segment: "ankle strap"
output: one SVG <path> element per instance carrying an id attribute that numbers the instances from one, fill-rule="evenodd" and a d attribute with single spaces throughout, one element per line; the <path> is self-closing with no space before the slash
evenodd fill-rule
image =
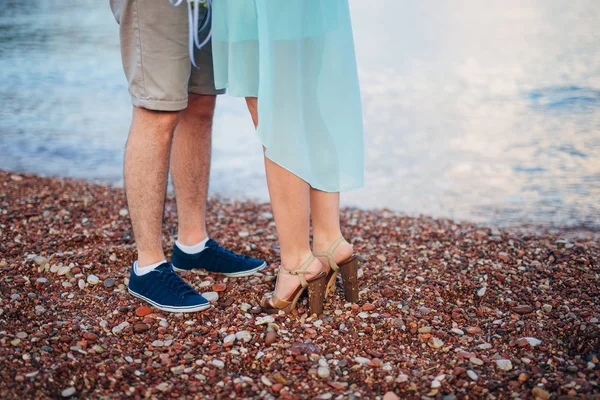
<path id="1" fill-rule="evenodd" d="M 327 258 L 329 263 L 332 270 L 336 272 L 339 270 L 339 267 L 335 261 L 333 255 L 334 252 L 340 244 L 344 241 L 344 237 L 340 237 L 334 241 L 329 248 L 325 253 L 315 253 L 315 255 L 321 257 L 325 257 Z"/>
<path id="2" fill-rule="evenodd" d="M 306 259 L 298 269 L 292 270 L 287 270 L 282 264 L 280 267 L 279 272 L 284 274 L 295 275 L 299 278 L 302 287 L 307 287 L 308 283 L 305 278 L 304 275 L 309 273 L 308 268 L 309 264 L 316 258 L 312 255 Z"/>

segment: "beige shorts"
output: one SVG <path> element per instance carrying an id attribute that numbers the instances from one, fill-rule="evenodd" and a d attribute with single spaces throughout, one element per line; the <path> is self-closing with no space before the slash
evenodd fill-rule
<path id="1" fill-rule="evenodd" d="M 189 58 L 188 41 L 188 26 L 187 5 L 185 1 L 178 7 L 172 6 L 168 0 L 110 0 L 110 5 L 116 20 L 120 26 L 120 37 L 122 61 L 133 105 L 151 110 L 166 111 L 178 111 L 187 108 L 188 93 L 207 95 L 223 94 L 225 90 L 216 90 L 214 84 L 212 53 L 210 43 L 194 54 L 198 68 L 193 67 Z"/>

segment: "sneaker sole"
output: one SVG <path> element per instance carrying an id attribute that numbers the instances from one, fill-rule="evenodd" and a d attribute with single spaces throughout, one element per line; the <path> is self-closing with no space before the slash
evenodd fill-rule
<path id="1" fill-rule="evenodd" d="M 161 305 L 149 299 L 144 296 L 137 293 L 128 288 L 128 292 L 132 295 L 147 302 L 153 306 L 163 311 L 178 313 L 186 313 L 202 311 L 207 309 L 211 307 L 211 303 L 195 306 L 177 307 L 167 306 Z"/>
<path id="2" fill-rule="evenodd" d="M 243 277 L 253 275 L 254 273 L 259 271 L 267 267 L 267 266 L 266 262 L 263 262 L 263 264 L 251 270 L 244 271 L 232 273 L 221 273 L 209 271 L 205 270 L 207 269 L 199 268 L 200 269 L 210 273 L 214 273 L 221 274 L 228 277 Z M 173 269 L 178 272 L 188 272 L 192 270 L 180 269 L 178 268 L 174 265 L 172 265 Z"/>

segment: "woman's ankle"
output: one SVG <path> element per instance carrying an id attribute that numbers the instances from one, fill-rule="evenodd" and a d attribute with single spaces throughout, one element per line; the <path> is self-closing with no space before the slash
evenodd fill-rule
<path id="1" fill-rule="evenodd" d="M 327 251 L 334 242 L 344 235 L 339 232 L 325 233 L 313 232 L 313 252 L 323 252 Z M 346 242 L 345 238 L 343 242 Z"/>
<path id="2" fill-rule="evenodd" d="M 292 254 L 281 255 L 281 266 L 286 269 L 292 271 L 297 269 L 301 267 L 303 263 L 307 261 L 312 255 L 311 249 L 304 251 Z"/>

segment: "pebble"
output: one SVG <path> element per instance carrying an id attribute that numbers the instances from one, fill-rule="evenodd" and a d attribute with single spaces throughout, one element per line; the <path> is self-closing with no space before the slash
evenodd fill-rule
<path id="1" fill-rule="evenodd" d="M 244 312 L 246 312 L 252 308 L 253 307 L 249 304 L 247 303 L 243 303 L 240 305 L 240 309 Z"/>
<path id="2" fill-rule="evenodd" d="M 269 346 L 277 341 L 277 337 L 278 337 L 277 333 L 274 331 L 268 331 L 266 335 L 265 342 L 266 345 Z"/>
<path id="3" fill-rule="evenodd" d="M 486 287 L 484 287 L 480 288 L 477 292 L 477 294 L 479 297 L 483 297 L 485 295 L 486 291 Z"/>
<path id="4" fill-rule="evenodd" d="M 165 392 L 169 390 L 170 389 L 170 385 L 164 381 L 156 386 L 156 389 L 161 390 L 159 391 Z"/>
<path id="5" fill-rule="evenodd" d="M 53 265 L 51 265 L 50 270 L 51 273 L 57 273 L 60 268 L 60 266 L 55 264 Z"/>
<path id="6" fill-rule="evenodd" d="M 11 345 L 16 347 L 17 346 L 21 343 L 21 340 L 19 339 L 15 339 L 10 342 Z"/>
<path id="7" fill-rule="evenodd" d="M 371 362 L 371 360 L 367 358 L 363 357 L 355 357 L 354 361 L 358 363 L 359 364 L 363 365 Z"/>
<path id="8" fill-rule="evenodd" d="M 515 312 L 521 314 L 526 314 L 530 313 L 535 309 L 529 305 L 519 305 L 513 308 L 514 313 Z"/>
<path id="9" fill-rule="evenodd" d="M 123 217 L 127 216 L 129 214 L 127 209 L 124 208 L 119 211 L 119 215 Z"/>
<path id="10" fill-rule="evenodd" d="M 64 397 L 69 397 L 75 394 L 76 393 L 76 389 L 73 387 L 67 387 L 69 388 L 65 388 L 61 393 L 61 396 Z"/>
<path id="11" fill-rule="evenodd" d="M 330 377 L 330 369 L 327 367 L 319 367 L 317 373 L 318 371 L 318 376 L 325 379 Z"/>
<path id="12" fill-rule="evenodd" d="M 236 333 L 235 336 L 236 339 L 242 341 L 246 343 L 250 342 L 252 338 L 252 333 L 248 331 L 244 330 L 246 331 L 241 331 Z"/>
<path id="13" fill-rule="evenodd" d="M 35 308 L 35 312 L 39 314 L 41 314 L 45 313 L 46 309 L 42 306 L 40 305 L 36 305 Z"/>
<path id="14" fill-rule="evenodd" d="M 369 317 L 369 314 L 366 312 L 361 312 L 358 314 L 358 318 L 359 317 L 363 319 L 365 319 Z"/>
<path id="15" fill-rule="evenodd" d="M 481 350 L 485 350 L 490 349 L 493 347 L 490 343 L 483 343 L 477 346 L 477 348 Z"/>
<path id="16" fill-rule="evenodd" d="M 506 262 L 510 261 L 510 257 L 508 253 L 504 252 L 499 252 L 498 254 L 498 258 L 502 261 Z"/>
<path id="17" fill-rule="evenodd" d="M 21 332 L 23 331 L 16 333 L 16 338 L 20 339 L 24 339 L 28 336 L 26 332 Z"/>
<path id="18" fill-rule="evenodd" d="M 408 381 L 409 380 L 409 376 L 405 374 L 401 374 L 396 378 L 396 382 L 400 383 L 404 383 Z"/>
<path id="19" fill-rule="evenodd" d="M 543 305 L 542 306 L 542 310 L 546 312 L 551 312 L 553 307 L 551 307 L 553 306 L 549 304 L 545 304 Z"/>
<path id="20" fill-rule="evenodd" d="M 472 364 L 479 366 L 483 365 L 484 363 L 484 361 L 476 357 L 470 357 L 469 360 Z"/>
<path id="21" fill-rule="evenodd" d="M 142 306 L 138 308 L 137 308 L 135 312 L 135 314 L 139 317 L 143 317 L 151 313 L 152 311 L 150 307 L 146 306 Z"/>
<path id="22" fill-rule="evenodd" d="M 110 288 L 114 286 L 115 284 L 115 280 L 110 278 L 109 278 L 105 280 L 104 281 L 103 283 L 105 287 Z M 88 278 L 89 280 L 89 277 Z"/>
<path id="23" fill-rule="evenodd" d="M 129 326 L 129 322 L 125 321 L 121 323 L 112 328 L 112 333 L 115 335 L 117 335 L 121 333 L 125 328 Z"/>
<path id="24" fill-rule="evenodd" d="M 465 330 L 467 333 L 472 335 L 476 334 L 481 333 L 481 328 L 477 327 L 466 327 Z"/>
<path id="25" fill-rule="evenodd" d="M 92 275 L 88 275 L 87 279 L 87 283 L 91 284 L 89 285 L 94 285 L 98 284 L 100 280 L 99 279 L 96 275 L 90 274 Z"/>
<path id="26" fill-rule="evenodd" d="M 212 302 L 216 302 L 219 298 L 219 296 L 217 292 L 211 291 L 213 292 L 208 292 L 202 293 L 202 295 L 207 301 Z"/>
<path id="27" fill-rule="evenodd" d="M 155 340 L 152 342 L 152 346 L 155 347 L 162 347 L 164 346 L 164 342 L 160 340 Z"/>
<path id="28" fill-rule="evenodd" d="M 430 326 L 425 326 L 418 329 L 418 333 L 425 334 L 430 333 L 432 329 Z"/>
<path id="29" fill-rule="evenodd" d="M 229 334 L 223 339 L 223 343 L 225 344 L 232 343 L 236 340 L 236 334 Z"/>
<path id="30" fill-rule="evenodd" d="M 393 392 L 389 391 L 388 393 L 387 391 L 383 397 L 383 400 L 400 400 L 401 398 Z"/>
<path id="31" fill-rule="evenodd" d="M 467 376 L 472 380 L 476 382 L 478 379 L 478 375 L 472 370 L 467 370 Z"/>
<path id="32" fill-rule="evenodd" d="M 66 266 L 63 266 L 58 269 L 57 273 L 59 276 L 63 276 L 70 272 L 70 267 Z"/>
<path id="33" fill-rule="evenodd" d="M 543 400 L 548 400 L 550 397 L 550 393 L 544 389 L 540 387 L 534 387 L 532 390 L 532 395 L 537 398 L 539 398 Z"/>
<path id="34" fill-rule="evenodd" d="M 149 325 L 144 323 L 138 323 L 134 325 L 134 331 L 137 333 L 141 333 L 149 330 Z"/>
<path id="35" fill-rule="evenodd" d="M 218 283 L 218 284 L 213 285 L 213 291 L 218 292 L 220 292 L 226 290 L 226 285 L 222 283 Z"/>
<path id="36" fill-rule="evenodd" d="M 44 284 L 48 282 L 48 279 L 44 277 L 40 277 L 36 279 L 36 283 L 39 283 Z"/>
<path id="37" fill-rule="evenodd" d="M 216 359 L 212 360 L 211 364 L 216 367 L 220 369 L 224 368 L 225 366 L 224 362 L 220 360 Z"/>
<path id="38" fill-rule="evenodd" d="M 541 340 L 531 337 L 524 337 L 519 339 L 517 343 L 519 347 L 525 347 L 529 344 L 532 348 L 541 344 Z"/>
<path id="39" fill-rule="evenodd" d="M 394 321 L 394 327 L 400 329 L 404 328 L 405 326 L 405 324 L 402 318 L 396 318 Z"/>
<path id="40" fill-rule="evenodd" d="M 460 336 L 464 335 L 464 331 L 460 329 L 456 328 L 452 328 L 451 331 L 453 333 Z"/>
<path id="41" fill-rule="evenodd" d="M 35 256 L 33 259 L 34 262 L 38 265 L 43 267 L 44 266 L 49 263 L 49 260 L 46 258 L 42 256 Z"/>
<path id="42" fill-rule="evenodd" d="M 84 280 L 83 279 L 79 279 L 78 281 L 78 285 L 81 290 L 85 289 L 85 285 L 86 285 Z"/>
<path id="43" fill-rule="evenodd" d="M 375 310 L 376 306 L 370 303 L 366 303 L 362 306 L 362 310 L 365 311 L 371 311 Z"/>
<path id="44" fill-rule="evenodd" d="M 513 368 L 512 363 L 510 360 L 502 359 L 498 359 L 500 360 L 496 360 L 496 364 L 498 368 L 505 371 L 509 371 Z"/>
<path id="45" fill-rule="evenodd" d="M 99 345 L 94 345 L 92 348 L 92 349 L 95 353 L 99 354 L 104 352 L 104 348 Z"/>
<path id="46" fill-rule="evenodd" d="M 433 337 L 431 337 L 428 342 L 427 344 L 432 348 L 436 349 L 442 347 L 444 344 L 444 342 L 440 339 Z"/>
<path id="47" fill-rule="evenodd" d="M 268 315 L 268 316 L 256 318 L 255 323 L 257 325 L 262 325 L 270 323 L 272 323 L 275 321 L 273 316 Z"/>
<path id="48" fill-rule="evenodd" d="M 263 376 L 265 375 L 261 376 L 261 381 L 264 385 L 269 386 L 269 387 L 273 385 L 271 381 L 265 376 Z"/>

